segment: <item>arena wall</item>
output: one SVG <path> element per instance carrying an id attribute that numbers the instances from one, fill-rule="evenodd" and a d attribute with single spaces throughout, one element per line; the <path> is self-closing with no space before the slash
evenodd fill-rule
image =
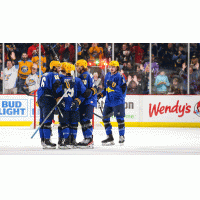
<path id="1" fill-rule="evenodd" d="M 195 95 L 130 95 L 126 95 L 126 101 L 125 106 L 126 110 L 125 123 L 126 127 L 188 127 L 192 128 L 200 127 L 200 114 L 197 109 L 197 105 L 200 100 L 199 96 Z M 29 126 L 33 123 L 34 113 L 34 102 L 33 97 L 25 95 L 0 95 L 0 126 Z M 93 110 L 97 115 L 102 115 L 99 106 Z M 112 125 L 117 126 L 116 118 L 111 117 Z M 101 123 L 101 119 L 95 116 L 93 120 L 97 123 Z M 105 98 L 99 102 L 103 108 Z M 39 109 L 37 106 L 37 116 L 39 119 Z"/>

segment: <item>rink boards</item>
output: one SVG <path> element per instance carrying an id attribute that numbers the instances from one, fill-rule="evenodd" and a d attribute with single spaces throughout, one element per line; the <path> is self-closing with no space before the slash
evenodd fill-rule
<path id="1" fill-rule="evenodd" d="M 198 102 L 200 102 L 200 99 L 198 95 L 134 95 L 126 95 L 125 111 L 125 123 L 126 127 L 200 127 L 200 114 L 198 111 Z M 0 126 L 29 126 L 33 123 L 34 111 L 34 102 L 33 97 L 25 95 L 0 95 Z M 99 106 L 93 110 L 96 114 L 101 115 L 101 112 Z M 111 117 L 111 121 L 113 126 L 117 126 L 116 118 Z M 101 119 L 100 120 L 96 115 L 94 119 L 96 123 L 101 123 Z M 103 107 L 105 98 L 100 102 L 101 107 Z M 39 109 L 37 106 L 37 116 L 39 116 Z"/>

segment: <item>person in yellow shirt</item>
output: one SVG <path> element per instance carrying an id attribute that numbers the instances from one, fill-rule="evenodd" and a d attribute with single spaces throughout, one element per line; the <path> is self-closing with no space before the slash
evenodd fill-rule
<path id="1" fill-rule="evenodd" d="M 22 88 L 24 85 L 25 81 L 29 74 L 30 76 L 31 72 L 31 69 L 33 65 L 33 62 L 30 60 L 28 60 L 28 55 L 25 53 L 23 53 L 22 56 L 22 60 L 19 60 L 18 63 L 19 67 L 18 72 L 18 84 L 17 82 L 18 90 L 18 94 L 22 94 L 24 93 L 22 89 Z"/>
<path id="2" fill-rule="evenodd" d="M 98 47 L 97 44 L 98 43 L 94 43 L 93 42 L 92 47 L 89 48 L 89 52 L 90 60 L 101 59 L 102 59 L 103 53 L 103 48 L 102 47 Z"/>
<path id="3" fill-rule="evenodd" d="M 36 53 L 34 54 L 32 58 L 32 62 L 37 64 L 37 69 L 38 67 L 37 74 L 38 76 L 39 74 L 39 49 L 38 46 L 36 49 Z M 42 74 L 46 72 L 46 56 L 42 55 L 41 56 L 41 68 Z"/>

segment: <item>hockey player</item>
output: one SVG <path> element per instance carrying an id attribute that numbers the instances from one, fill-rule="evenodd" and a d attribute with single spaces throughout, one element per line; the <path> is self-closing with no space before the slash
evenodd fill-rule
<path id="1" fill-rule="evenodd" d="M 76 78 L 73 78 L 75 67 L 74 65 L 66 62 L 65 62 L 63 63 L 62 64 L 62 71 L 65 74 L 61 75 L 60 74 L 60 79 L 63 86 L 63 90 L 62 95 L 67 91 L 67 93 L 64 97 L 62 102 L 59 107 L 61 111 L 63 116 L 59 115 L 59 120 L 60 124 L 58 130 L 59 134 L 59 138 L 58 142 L 59 148 L 63 149 L 76 147 L 77 143 L 76 142 L 78 123 L 80 120 L 79 105 L 83 102 L 85 98 L 89 97 L 91 94 L 91 90 L 87 89 L 86 88 L 82 82 L 80 78 L 74 77 Z"/>
<path id="2" fill-rule="evenodd" d="M 80 117 L 83 135 L 84 137 L 83 141 L 79 142 L 78 145 L 79 148 L 93 148 L 94 143 L 93 141 L 93 137 L 92 132 L 93 134 L 93 128 L 91 122 L 91 121 L 93 114 L 93 110 L 97 105 L 97 91 L 95 87 L 94 86 L 94 82 L 93 77 L 88 71 L 87 65 L 87 61 L 82 59 L 76 62 L 76 69 L 80 76 L 79 78 L 81 79 L 86 88 L 91 90 L 92 92 L 92 94 L 86 99 L 84 101 L 80 106 L 80 110 L 79 108 L 80 113 Z"/>
<path id="3" fill-rule="evenodd" d="M 119 143 L 122 144 L 124 143 L 125 139 L 124 135 L 125 133 L 124 116 L 125 118 L 125 105 L 126 87 L 126 83 L 124 78 L 122 74 L 119 73 L 119 65 L 118 61 L 111 61 L 109 64 L 110 70 L 111 71 L 107 73 L 105 77 L 104 84 L 105 87 L 103 91 L 97 95 L 98 100 L 103 97 L 106 96 L 105 104 L 103 112 L 103 121 L 107 136 L 107 139 L 106 139 L 102 141 L 102 145 L 114 145 L 114 139 L 112 133 L 112 127 L 110 121 L 110 117 L 106 117 L 109 116 L 113 111 L 118 123 L 119 137 Z"/>
<path id="4" fill-rule="evenodd" d="M 61 67 L 61 63 L 58 61 L 52 61 L 50 64 L 50 72 L 45 73 L 42 77 L 40 83 L 40 87 L 38 90 L 38 102 L 40 109 L 40 123 L 44 122 L 43 121 L 50 112 L 52 109 L 56 104 L 56 102 L 57 94 L 62 91 L 62 87 L 61 84 L 57 70 Z M 54 114 L 52 113 L 40 129 L 40 133 L 41 141 L 43 148 L 56 148 L 56 144 L 51 143 L 50 139 L 51 133 L 51 125 L 53 117 Z"/>

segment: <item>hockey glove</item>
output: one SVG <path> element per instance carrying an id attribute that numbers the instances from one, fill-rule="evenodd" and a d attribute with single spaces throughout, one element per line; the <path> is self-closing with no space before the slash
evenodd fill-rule
<path id="1" fill-rule="evenodd" d="M 103 98 L 103 94 L 102 93 L 98 93 L 97 96 L 97 100 L 100 100 L 98 99 Z"/>
<path id="2" fill-rule="evenodd" d="M 75 98 L 71 105 L 71 110 L 73 111 L 77 111 L 79 108 L 79 104 L 80 106 L 81 100 L 79 98 Z"/>
<path id="3" fill-rule="evenodd" d="M 94 86 L 92 89 L 91 87 L 92 93 L 93 95 L 97 94 L 97 90 Z"/>

